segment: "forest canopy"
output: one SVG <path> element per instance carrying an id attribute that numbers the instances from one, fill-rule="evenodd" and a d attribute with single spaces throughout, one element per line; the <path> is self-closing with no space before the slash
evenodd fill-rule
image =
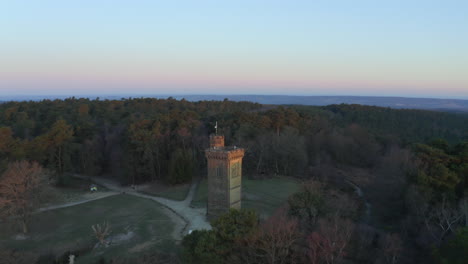
<path id="1" fill-rule="evenodd" d="M 245 169 L 247 174 L 270 175 L 282 175 L 308 177 L 310 167 L 325 162 L 331 162 L 371 168 L 375 164 L 377 155 L 383 153 L 393 145 L 406 145 L 414 143 L 426 143 L 434 139 L 440 139 L 452 145 L 468 138 L 468 115 L 418 110 L 404 110 L 358 105 L 332 105 L 323 107 L 305 106 L 274 106 L 248 102 L 218 101 L 208 101 L 190 102 L 185 100 L 144 98 L 132 98 L 117 100 L 84 99 L 70 98 L 64 100 L 49 100 L 22 102 L 7 102 L 0 105 L 0 166 L 4 169 L 9 161 L 25 159 L 37 161 L 54 172 L 58 184 L 66 184 L 66 171 L 92 175 L 107 174 L 117 178 L 123 183 L 163 180 L 172 183 L 178 183 L 190 180 L 191 176 L 205 167 L 204 150 L 207 146 L 208 135 L 214 132 L 214 125 L 217 121 L 221 132 L 226 138 L 226 143 L 246 148 Z"/>

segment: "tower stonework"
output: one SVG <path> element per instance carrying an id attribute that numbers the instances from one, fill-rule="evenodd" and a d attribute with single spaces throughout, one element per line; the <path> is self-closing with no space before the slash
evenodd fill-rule
<path id="1" fill-rule="evenodd" d="M 242 163 L 242 159 L 244 155 L 244 149 L 235 147 L 228 147 L 224 146 L 224 136 L 214 135 L 210 135 L 210 148 L 206 149 L 205 153 L 208 163 L 208 196 L 207 213 L 208 219 L 213 219 L 226 212 L 231 208 L 241 209 L 241 193 Z"/>

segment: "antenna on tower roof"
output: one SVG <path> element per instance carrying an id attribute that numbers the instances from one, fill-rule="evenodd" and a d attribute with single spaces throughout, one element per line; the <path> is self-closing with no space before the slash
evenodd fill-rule
<path id="1" fill-rule="evenodd" d="M 217 130 L 218 128 L 217 124 L 217 120 L 214 128 L 215 128 L 215 133 L 217 136 Z"/>

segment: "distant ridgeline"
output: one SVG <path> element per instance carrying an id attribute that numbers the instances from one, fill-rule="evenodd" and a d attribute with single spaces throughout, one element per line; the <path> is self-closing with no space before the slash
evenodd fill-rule
<path id="1" fill-rule="evenodd" d="M 201 101 L 221 101 L 225 99 L 238 102 L 247 101 L 263 104 L 278 105 L 304 105 L 323 106 L 337 104 L 354 104 L 387 107 L 398 109 L 417 109 L 432 110 L 452 112 L 468 112 L 468 98 L 464 99 L 417 98 L 403 97 L 398 97 L 358 96 L 300 96 L 278 95 L 211 95 L 174 95 L 172 98 L 179 100 L 183 99 L 194 102 Z M 13 96 L 4 96 L 0 97 L 0 101 L 32 101 L 65 99 L 69 96 L 51 95 Z M 135 96 L 134 94 L 122 95 L 103 95 L 98 97 L 102 100 L 119 100 L 123 98 L 141 97 L 163 99 L 167 98 L 171 95 L 159 95 L 151 94 Z M 94 99 L 96 95 L 90 96 L 84 95 L 80 97 Z"/>
<path id="2" fill-rule="evenodd" d="M 173 183 L 187 182 L 197 170 L 207 167 L 203 151 L 208 145 L 208 135 L 214 132 L 214 123 L 218 121 L 220 132 L 225 135 L 226 144 L 246 148 L 246 158 L 243 167 L 246 174 L 263 174 L 299 175 L 319 157 L 327 156 L 338 162 L 359 166 L 371 166 L 374 158 L 372 153 L 380 151 L 390 144 L 425 142 L 435 138 L 441 138 L 453 143 L 468 139 L 468 115 L 418 110 L 398 110 L 387 108 L 357 105 L 304 106 L 265 106 L 258 103 L 225 101 L 202 101 L 192 102 L 187 100 L 143 98 L 116 100 L 97 100 L 68 98 L 64 100 L 49 100 L 22 102 L 7 102 L 0 105 L 0 168 L 9 160 L 21 159 L 36 160 L 61 174 L 71 171 L 93 175 L 107 173 L 117 176 L 123 183 L 160 179 Z"/>
<path id="3" fill-rule="evenodd" d="M 395 109 L 372 106 L 340 104 L 342 105 L 331 105 L 319 108 L 327 112 L 333 113 L 332 118 L 335 124 L 342 126 L 349 125 L 354 123 L 366 128 L 378 137 L 387 136 L 396 136 L 405 143 L 424 142 L 437 138 L 441 138 L 451 142 L 457 142 L 461 140 L 468 140 L 468 113 L 461 113 L 457 114 L 446 112 L 440 112 L 424 110 L 408 109 Z M 300 112 L 308 112 L 310 107 L 295 106 L 294 108 Z"/>
<path id="4" fill-rule="evenodd" d="M 399 109 L 418 109 L 433 110 L 455 112 L 468 112 L 468 100 L 454 99 L 424 98 L 394 97 L 360 96 L 298 96 L 276 95 L 181 95 L 174 98 L 180 99 L 184 98 L 189 101 L 212 100 L 222 100 L 226 98 L 233 101 L 249 101 L 263 104 L 286 105 L 308 105 L 323 106 L 335 104 L 355 104 L 375 106 L 388 107 Z"/>

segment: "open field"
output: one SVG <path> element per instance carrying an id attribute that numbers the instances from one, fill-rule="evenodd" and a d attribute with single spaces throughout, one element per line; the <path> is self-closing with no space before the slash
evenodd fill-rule
<path id="1" fill-rule="evenodd" d="M 91 227 L 92 225 L 102 223 L 107 221 L 111 227 L 110 241 L 111 245 L 106 248 L 98 248 L 77 258 L 76 263 L 93 263 L 101 257 L 124 257 L 128 255 L 155 249 L 168 251 L 174 249 L 174 239 L 172 235 L 174 227 L 172 220 L 166 215 L 162 206 L 150 200 L 127 195 L 119 195 L 67 208 L 49 211 L 34 215 L 30 225 L 30 233 L 26 239 L 17 239 L 17 228 L 11 224 L 1 224 L 0 229 L 0 247 L 27 251 L 40 255 L 49 253 L 62 254 L 70 250 L 76 250 L 80 248 L 92 247 L 96 244 Z"/>
<path id="2" fill-rule="evenodd" d="M 251 180 L 246 177 L 242 178 L 242 207 L 256 210 L 260 217 L 266 217 L 272 214 L 275 210 L 286 202 L 288 197 L 293 193 L 299 190 L 300 186 L 300 182 L 296 179 L 285 177 L 276 177 L 268 179 L 258 180 Z M 207 196 L 207 183 L 206 179 L 203 179 L 199 186 L 192 202 L 191 206 L 196 207 L 202 207 L 206 206 Z"/>
<path id="3" fill-rule="evenodd" d="M 152 183 L 139 190 L 138 191 L 142 193 L 174 200 L 181 201 L 185 199 L 189 191 L 190 187 L 190 183 L 174 185 L 169 185 L 161 183 Z"/>
<path id="4" fill-rule="evenodd" d="M 79 179 L 74 177 L 70 178 L 70 182 L 69 186 L 65 187 L 47 186 L 44 191 L 42 196 L 41 207 L 44 207 L 79 201 L 92 199 L 100 196 L 104 193 L 109 192 L 109 190 L 103 186 L 96 184 L 90 180 Z M 90 192 L 89 188 L 91 184 L 97 185 L 98 191 L 94 192 Z"/>
<path id="5" fill-rule="evenodd" d="M 31 253 L 36 256 L 50 254 L 59 256 L 67 252 L 81 250 L 85 253 L 78 253 L 77 264 L 95 263 L 102 257 L 107 259 L 114 258 L 123 258 L 146 252 L 162 251 L 166 253 L 174 252 L 178 250 L 175 237 L 176 223 L 160 204 L 149 199 L 144 199 L 127 194 L 117 195 L 66 208 L 43 212 L 34 215 L 30 225 L 30 232 L 26 238 L 19 236 L 19 228 L 12 223 L 0 225 L 0 248 L 15 249 Z M 291 178 L 282 177 L 260 180 L 250 180 L 245 177 L 243 181 L 243 193 L 242 198 L 243 208 L 255 209 L 261 218 L 266 218 L 287 201 L 288 196 L 300 189 L 300 182 Z M 89 181 L 76 179 L 75 183 L 70 188 L 54 190 L 54 203 L 60 200 L 68 202 L 94 194 L 88 191 Z M 97 243 L 90 226 L 107 222 L 111 225 L 110 246 L 106 248 L 101 247 L 92 249 Z M 191 206 L 197 208 L 205 207 L 207 198 L 207 183 L 205 178 L 198 186 Z M 189 185 L 170 188 L 155 189 L 159 194 L 163 194 L 167 197 L 177 197 L 181 200 L 186 197 Z M 99 193 L 110 192 L 103 187 L 99 187 Z"/>

